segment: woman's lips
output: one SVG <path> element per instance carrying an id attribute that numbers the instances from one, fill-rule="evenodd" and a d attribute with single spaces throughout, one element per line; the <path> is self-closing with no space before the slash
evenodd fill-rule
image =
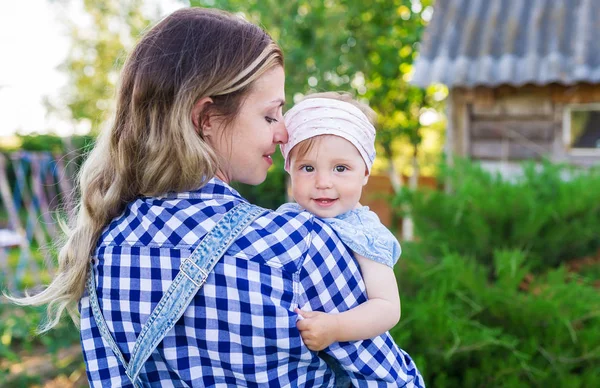
<path id="1" fill-rule="evenodd" d="M 269 155 L 264 155 L 263 158 L 269 165 L 270 167 L 273 163 L 273 161 L 271 156 Z"/>

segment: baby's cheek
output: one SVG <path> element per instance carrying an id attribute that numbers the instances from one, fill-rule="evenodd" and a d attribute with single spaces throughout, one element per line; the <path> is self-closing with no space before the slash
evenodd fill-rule
<path id="1" fill-rule="evenodd" d="M 362 194 L 362 186 L 357 192 L 356 202 L 359 202 L 361 200 Z"/>
<path id="2" fill-rule="evenodd" d="M 306 207 L 307 203 L 306 203 L 309 196 L 306 189 L 306 185 L 302 184 L 303 183 L 296 181 L 298 180 L 292 180 L 292 195 L 296 202 L 301 205 L 301 206 Z"/>
<path id="3" fill-rule="evenodd" d="M 340 209 L 340 214 L 346 213 L 347 212 L 355 208 L 357 203 L 358 203 L 358 200 L 350 200 L 350 198 L 347 199 L 349 200 L 344 201 L 342 205 L 343 205 L 341 211 Z"/>

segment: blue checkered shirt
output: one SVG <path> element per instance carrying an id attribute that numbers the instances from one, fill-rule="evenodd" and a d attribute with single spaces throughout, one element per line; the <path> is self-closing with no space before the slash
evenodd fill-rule
<path id="1" fill-rule="evenodd" d="M 160 387 L 234 387 L 239 386 L 326 387 L 334 385 L 334 375 L 325 362 L 305 346 L 296 327 L 296 306 L 306 310 L 333 312 L 345 311 L 366 300 L 365 288 L 357 265 L 349 251 L 325 223 L 307 213 L 285 213 L 267 212 L 256 220 L 240 235 L 214 269 L 181 318 L 150 357 L 142 370 L 145 379 Z M 141 328 L 179 271 L 180 262 L 190 255 L 203 237 L 227 211 L 245 200 L 232 188 L 215 177 L 201 189 L 157 198 L 141 198 L 129 204 L 123 214 L 112 221 L 102 233 L 94 255 L 98 300 L 108 327 L 127 361 Z M 371 340 L 333 344 L 325 351 L 338 359 L 356 386 L 425 386 L 411 358 L 394 343 L 387 333 Z M 125 371 L 101 336 L 91 312 L 89 300 L 86 294 L 80 301 L 82 344 L 89 382 L 92 387 L 131 387 Z"/>

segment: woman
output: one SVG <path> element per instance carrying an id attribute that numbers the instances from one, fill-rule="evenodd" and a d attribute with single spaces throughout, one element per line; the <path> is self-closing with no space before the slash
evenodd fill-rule
<path id="1" fill-rule="evenodd" d="M 366 300 L 365 289 L 356 263 L 330 227 L 307 213 L 280 214 L 252 206 L 228 185 L 232 180 L 254 185 L 264 181 L 277 145 L 288 142 L 282 116 L 284 101 L 283 56 L 276 44 L 259 27 L 221 11 L 192 8 L 176 11 L 147 32 L 134 49 L 122 71 L 115 122 L 101 137 L 82 169 L 80 180 L 81 201 L 73 228 L 59 255 L 60 269 L 55 279 L 42 294 L 18 300 L 22 304 L 50 304 L 52 319 L 45 329 L 53 328 L 65 308 L 75 317 L 77 301 L 81 317 L 81 338 L 90 386 L 332 386 L 335 377 L 325 362 L 303 344 L 297 328 L 295 308 L 333 312 L 344 311 Z M 326 351 L 340 362 L 355 385 L 422 386 L 422 380 L 410 357 L 398 348 L 388 334 L 367 341 L 334 344 Z"/>

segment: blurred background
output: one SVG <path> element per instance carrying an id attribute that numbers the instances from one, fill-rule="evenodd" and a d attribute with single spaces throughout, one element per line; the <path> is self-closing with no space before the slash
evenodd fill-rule
<path id="1" fill-rule="evenodd" d="M 14 293 L 38 289 L 51 279 L 55 266 L 55 242 L 62 238 L 57 220 L 70 216 L 77 193 L 74 189 L 78 168 L 101 130 L 110 122 L 119 70 L 129 50 L 146 28 L 175 9 L 192 5 L 225 9 L 264 27 L 281 46 L 285 54 L 287 107 L 307 93 L 331 90 L 348 91 L 369 103 L 379 115 L 376 164 L 361 201 L 377 212 L 382 221 L 397 234 L 404 252 L 396 268 L 403 309 L 402 319 L 391 332 L 397 344 L 411 354 L 431 387 L 600 387 L 600 139 L 600 2 L 585 0 L 379 0 L 375 1 L 339 0 L 204 0 L 34 0 L 2 4 L 0 19 L 0 141 L 0 289 Z M 0 387 L 79 387 L 88 386 L 76 328 L 67 318 L 58 329 L 41 336 L 34 335 L 44 310 L 12 306 L 0 296 Z M 287 179 L 279 153 L 265 183 L 257 187 L 235 186 L 251 202 L 274 209 L 287 200 Z"/>

